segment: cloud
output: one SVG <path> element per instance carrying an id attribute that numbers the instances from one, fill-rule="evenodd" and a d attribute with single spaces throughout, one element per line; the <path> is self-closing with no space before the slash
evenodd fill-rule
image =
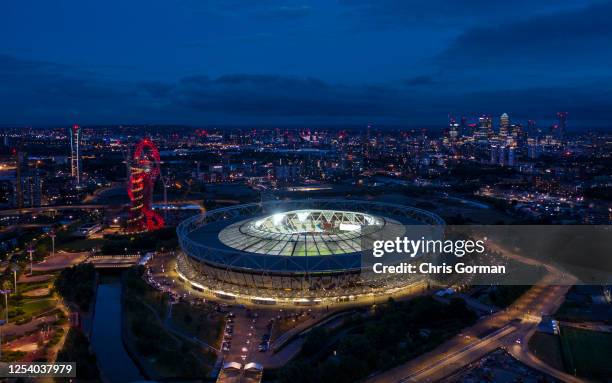
<path id="1" fill-rule="evenodd" d="M 600 3 L 583 8 L 534 16 L 524 20 L 501 24 L 487 25 L 469 29 L 463 33 L 446 49 L 437 58 L 439 62 L 451 65 L 481 65 L 524 62 L 537 68 L 545 66 L 549 69 L 571 66 L 609 65 L 612 58 L 608 45 L 612 38 L 612 3 Z"/>
<path id="2" fill-rule="evenodd" d="M 433 77 L 426 75 L 420 75 L 404 80 L 403 83 L 407 86 L 424 86 L 433 85 L 437 83 L 433 78 Z"/>
<path id="3" fill-rule="evenodd" d="M 443 88 L 443 82 L 426 75 L 416 76 L 395 84 L 383 85 L 372 84 L 356 85 L 334 84 L 316 78 L 253 74 L 230 74 L 212 78 L 204 75 L 189 76 L 173 82 L 110 81 L 93 73 L 80 71 L 76 68 L 48 63 L 23 60 L 0 54 L 0 124 L 46 125 L 59 123 L 66 124 L 77 122 L 85 124 L 140 123 L 181 124 L 275 124 L 298 125 L 310 124 L 333 125 L 360 124 L 371 121 L 378 123 L 411 126 L 418 124 L 444 124 L 447 113 L 470 114 L 510 112 L 513 118 L 553 118 L 557 110 L 569 111 L 573 126 L 589 124 L 609 126 L 609 112 L 612 108 L 611 77 L 568 84 L 512 89 L 505 87 L 480 91 Z"/>
<path id="4" fill-rule="evenodd" d="M 539 14 L 583 6 L 584 0 L 569 0 L 562 2 L 551 0 L 541 0 L 536 2 L 528 0 L 503 1 L 477 0 L 431 0 L 427 1 L 413 0 L 342 0 L 341 4 L 345 6 L 349 13 L 359 17 L 362 23 L 373 25 L 381 28 L 398 27 L 410 27 L 416 24 L 427 24 L 447 28 L 463 27 L 476 24 L 498 24 L 517 19 Z"/>
<path id="5" fill-rule="evenodd" d="M 373 86 L 353 86 L 329 84 L 317 79 L 269 75 L 235 74 L 222 76 L 212 79 L 205 76 L 186 77 L 175 83 L 163 82 L 113 82 L 85 73 L 80 73 L 73 68 L 17 59 L 9 56 L 0 56 L 0 115 L 4 119 L 0 123 L 22 123 L 27 124 L 78 121 L 85 121 L 106 123 L 125 121 L 156 122 L 181 122 L 194 123 L 198 121 L 238 119 L 248 123 L 250 118 L 279 119 L 289 121 L 293 118 L 330 118 L 331 124 L 335 118 L 355 119 L 367 116 L 383 118 L 397 114 L 396 92 L 390 88 Z"/>
<path id="6" fill-rule="evenodd" d="M 292 21 L 305 18 L 309 16 L 313 13 L 313 9 L 309 6 L 305 5 L 295 5 L 291 6 L 279 6 L 268 9 L 259 13 L 260 16 L 264 18 L 279 21 Z"/>
<path id="7" fill-rule="evenodd" d="M 178 83 L 173 92 L 172 99 L 180 105 L 197 111 L 222 112 L 248 116 L 280 116 L 295 117 L 306 116 L 329 117 L 380 116 L 393 111 L 394 103 L 390 103 L 395 93 L 390 89 L 364 86 L 360 87 L 328 84 L 318 79 L 265 75 L 236 74 L 223 76 L 213 79 L 202 76 L 185 78 Z"/>
<path id="8" fill-rule="evenodd" d="M 59 120 L 79 120 L 89 115 L 98 116 L 106 112 L 113 112 L 118 116 L 131 105 L 135 110 L 139 102 L 143 102 L 143 89 L 135 84 L 113 82 L 98 77 L 91 73 L 81 71 L 73 67 L 38 61 L 21 60 L 7 55 L 0 55 L 0 112 L 4 119 L 1 123 L 21 122 L 26 123 L 30 121 L 36 123 Z"/>

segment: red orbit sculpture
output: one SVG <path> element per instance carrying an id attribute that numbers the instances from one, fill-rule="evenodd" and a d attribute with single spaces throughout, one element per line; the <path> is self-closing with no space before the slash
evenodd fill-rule
<path id="1" fill-rule="evenodd" d="M 153 190 L 156 178 L 160 175 L 160 156 L 157 148 L 150 139 L 145 138 L 137 145 L 131 160 L 130 169 L 130 175 L 127 187 L 128 195 L 132 203 L 131 204 L 128 225 L 130 231 L 134 232 L 141 231 L 148 231 L 158 229 L 164 226 L 164 221 L 162 217 L 152 209 Z"/>

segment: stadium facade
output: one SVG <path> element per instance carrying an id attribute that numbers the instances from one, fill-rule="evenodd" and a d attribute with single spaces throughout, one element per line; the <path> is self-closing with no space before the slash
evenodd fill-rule
<path id="1" fill-rule="evenodd" d="M 240 205 L 213 210 L 183 221 L 176 229 L 182 251 L 177 260 L 177 272 L 196 289 L 210 290 L 221 298 L 248 297 L 256 303 L 273 303 L 280 299 L 303 299 L 304 303 L 311 303 L 320 298 L 342 298 L 371 292 L 377 289 L 386 289 L 403 286 L 412 282 L 404 278 L 400 280 L 383 280 L 379 277 L 370 278 L 362 263 L 362 253 L 374 239 L 396 237 L 404 234 L 405 225 L 443 225 L 443 220 L 433 213 L 411 207 L 363 200 L 315 199 L 307 200 L 273 201 Z"/>

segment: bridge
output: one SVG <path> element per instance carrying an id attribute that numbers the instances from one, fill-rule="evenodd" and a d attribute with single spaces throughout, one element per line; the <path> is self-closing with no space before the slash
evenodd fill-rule
<path id="1" fill-rule="evenodd" d="M 36 207 L 10 209 L 0 210 L 0 216 L 12 216 L 30 213 L 38 214 L 46 212 L 55 212 L 67 210 L 88 210 L 121 209 L 129 206 L 129 204 L 120 204 L 116 205 L 106 204 L 76 204 L 74 205 L 56 205 Z M 202 200 L 178 200 L 174 201 L 167 201 L 168 205 L 174 204 L 183 205 L 197 205 L 201 207 Z M 240 201 L 219 199 L 213 199 L 212 201 L 219 203 L 238 203 Z"/>
<path id="2" fill-rule="evenodd" d="M 125 255 L 92 255 L 87 258 L 84 262 L 93 264 L 95 268 L 99 269 L 120 268 L 127 268 L 139 263 L 142 257 L 136 254 L 129 254 Z"/>
<path id="3" fill-rule="evenodd" d="M 29 213 L 34 213 L 39 214 L 45 212 L 52 211 L 75 210 L 83 209 L 84 210 L 91 210 L 111 208 L 112 206 L 107 205 L 93 204 L 87 205 L 69 205 L 47 206 L 28 208 L 9 209 L 5 210 L 0 210 L 0 216 L 7 216 L 24 214 Z"/>

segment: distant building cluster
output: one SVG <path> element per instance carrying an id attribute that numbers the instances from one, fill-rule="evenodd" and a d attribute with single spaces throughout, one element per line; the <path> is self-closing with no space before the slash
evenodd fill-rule
<path id="1" fill-rule="evenodd" d="M 225 185 L 243 185 L 241 199 L 253 193 L 268 201 L 281 192 L 313 193 L 327 190 L 347 193 L 388 188 L 414 189 L 419 188 L 477 198 L 490 203 L 506 206 L 522 218 L 558 222 L 609 223 L 612 212 L 608 196 L 612 181 L 609 171 L 610 134 L 584 133 L 568 133 L 568 114 L 560 111 L 551 127 L 541 128 L 533 119 L 520 124 L 505 112 L 495 119 L 489 115 L 482 115 L 476 119 L 450 117 L 448 125 L 436 130 L 412 128 L 408 129 L 378 127 L 372 123 L 351 129 L 323 128 L 203 128 L 160 126 L 124 126 L 40 128 L 6 128 L 1 131 L 3 144 L 0 148 L 0 205 L 9 208 L 83 204 L 95 200 L 108 201 L 119 206 L 128 206 L 129 199 L 125 192 L 133 167 L 133 151 L 145 136 L 159 149 L 159 176 L 152 182 L 146 199 L 151 207 L 160 202 L 206 198 Z M 135 218 L 126 211 L 116 219 L 123 223 Z M 113 195 L 114 186 L 123 190 L 120 194 Z M 143 157 L 145 171 L 151 162 Z"/>

